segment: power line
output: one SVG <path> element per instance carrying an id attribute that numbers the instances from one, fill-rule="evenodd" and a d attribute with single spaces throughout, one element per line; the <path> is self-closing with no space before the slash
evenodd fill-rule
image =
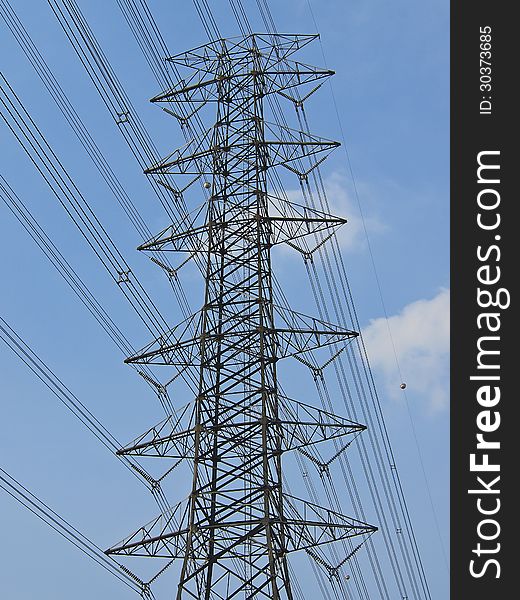
<path id="1" fill-rule="evenodd" d="M 167 330 L 167 323 L 107 232 L 101 224 L 88 203 L 18 98 L 4 76 L 0 75 L 5 84 L 0 91 L 0 102 L 4 108 L 0 113 L 5 122 L 55 196 L 113 280 L 118 286 L 144 324 L 153 335 L 160 336 Z M 190 381 L 191 374 L 186 371 L 179 374 L 186 380 L 188 385 L 192 385 L 194 380 Z"/>
<path id="2" fill-rule="evenodd" d="M 123 446 L 102 424 L 92 413 L 49 367 L 41 359 L 0 315 L 0 336 L 4 342 L 49 390 L 106 448 L 117 456 L 128 470 L 142 482 L 153 486 L 156 482 L 136 461 L 126 456 L 121 456 L 116 453 Z"/>
<path id="3" fill-rule="evenodd" d="M 367 245 L 381 305 L 386 324 L 398 375 L 401 382 L 405 380 L 402 373 L 393 336 L 390 325 L 382 287 L 369 235 L 363 208 L 358 190 L 348 147 L 332 81 L 329 81 L 332 99 L 342 142 L 353 187 Z M 439 522 L 425 468 L 422 454 L 408 400 L 407 392 L 404 391 L 405 402 L 417 452 L 421 466 L 422 474 L 434 520 L 438 538 L 446 569 L 449 573 L 449 566 L 440 530 Z M 310 0 L 306 0 L 315 27 L 318 27 Z M 323 43 L 320 37 L 320 46 L 324 64 L 327 64 Z M 360 335 L 360 342 L 364 345 L 363 337 Z"/>
<path id="4" fill-rule="evenodd" d="M 111 557 L 107 557 L 99 547 L 41 500 L 0 466 L 0 487 L 9 495 L 95 562 L 118 579 L 129 588 L 139 593 L 142 597 L 152 599 L 152 595 L 148 585 L 126 568 L 121 565 Z"/>

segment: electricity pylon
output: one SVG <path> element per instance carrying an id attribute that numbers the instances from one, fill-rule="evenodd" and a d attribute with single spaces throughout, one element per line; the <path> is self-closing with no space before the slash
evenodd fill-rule
<path id="1" fill-rule="evenodd" d="M 182 123 L 200 117 L 202 107 L 215 106 L 216 119 L 212 127 L 147 171 L 156 176 L 189 176 L 210 191 L 201 223 L 200 210 L 192 220 L 172 225 L 141 246 L 140 250 L 185 252 L 198 258 L 205 280 L 203 309 L 128 359 L 131 363 L 172 365 L 180 369 L 196 369 L 198 392 L 194 402 L 119 451 L 123 454 L 180 458 L 190 461 L 194 478 L 188 498 L 106 552 L 121 555 L 157 556 L 181 561 L 176 599 L 268 598 L 272 600 L 293 599 L 287 559 L 289 553 L 306 549 L 312 556 L 319 545 L 373 533 L 374 527 L 288 494 L 282 474 L 282 458 L 287 451 L 309 449 L 320 442 L 361 432 L 365 426 L 284 396 L 277 379 L 278 360 L 293 356 L 305 363 L 313 352 L 328 345 L 343 346 L 358 333 L 296 312 L 274 301 L 271 248 L 283 242 L 304 253 L 310 240 L 326 240 L 345 220 L 270 194 L 269 173 L 278 167 L 285 167 L 304 179 L 339 144 L 266 121 L 264 117 L 265 100 L 274 93 L 294 101 L 311 95 L 331 72 L 293 61 L 290 56 L 317 36 L 303 35 L 254 35 L 214 42 L 167 59 L 189 75 L 152 100 L 173 106 L 190 105 L 191 115 L 177 114 Z"/>

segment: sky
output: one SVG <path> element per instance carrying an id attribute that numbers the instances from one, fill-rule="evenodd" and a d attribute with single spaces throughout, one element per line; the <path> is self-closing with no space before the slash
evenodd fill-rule
<path id="1" fill-rule="evenodd" d="M 449 70 L 449 6 L 447 1 L 321 0 L 269 3 L 279 31 L 314 33 L 317 25 L 321 39 L 309 53 L 309 62 L 336 70 L 331 86 L 325 85 L 308 111 L 314 133 L 346 143 L 324 164 L 323 173 L 332 208 L 349 219 L 339 236 L 361 325 L 433 597 L 439 599 L 448 597 L 449 499 L 449 286 Z M 0 341 L 1 412 L 0 465 L 104 548 L 156 514 L 155 504 L 112 456 L 91 437 Z M 119 439 L 128 441 L 161 418 L 160 407 L 106 336 L 1 202 L 0 229 L 5 257 L 0 263 L 0 314 Z M 0 553 L 4 597 L 13 599 L 90 597 L 132 598 L 131 593 L 6 495 L 0 492 L 0 521 L 5 541 Z M 173 323 L 180 318 L 159 271 L 134 249 L 141 242 L 68 127 L 1 19 L 0 67 L 111 234 Z M 169 225 L 150 197 L 152 192 L 68 44 L 46 2 L 13 3 L 20 18 L 122 182 L 155 232 Z M 142 348 L 149 337 L 3 124 L 0 121 L 0 174 L 6 178 L 135 345 Z M 80 3 L 90 25 L 163 156 L 182 143 L 178 126 L 148 100 L 159 90 L 115 2 L 95 0 Z M 149 4 L 171 51 L 180 52 L 207 41 L 192 3 L 150 0 Z M 211 2 L 224 36 L 239 34 L 226 1 Z M 280 279 L 283 285 L 296 286 L 292 256 L 279 256 Z M 256 3 L 249 2 L 251 17 L 258 22 Z"/>

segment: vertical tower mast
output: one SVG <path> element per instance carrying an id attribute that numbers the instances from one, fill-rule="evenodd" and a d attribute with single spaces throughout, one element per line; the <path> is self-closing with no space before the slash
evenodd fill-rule
<path id="1" fill-rule="evenodd" d="M 265 122 L 264 101 L 268 94 L 281 93 L 332 74 L 288 60 L 290 55 L 311 40 L 313 36 L 253 36 L 215 42 L 169 59 L 194 73 L 154 100 L 172 105 L 187 101 L 199 107 L 216 103 L 216 123 L 202 135 L 147 171 L 151 173 L 202 176 L 211 189 L 203 224 L 187 223 L 182 231 L 173 225 L 145 244 L 140 249 L 186 251 L 197 256 L 205 278 L 204 305 L 190 321 L 196 332 L 190 337 L 188 327 L 174 328 L 127 362 L 174 365 L 178 368 L 198 368 L 198 395 L 184 419 L 171 418 L 146 433 L 120 453 L 185 458 L 191 461 L 193 474 L 191 493 L 185 502 L 150 523 L 107 552 L 116 554 L 159 556 L 181 561 L 176 599 L 268 598 L 274 600 L 293 599 L 287 561 L 289 552 L 310 549 L 324 543 L 373 532 L 375 528 L 289 495 L 282 484 L 282 457 L 285 452 L 363 430 L 363 426 L 283 396 L 277 380 L 277 361 L 288 356 L 306 356 L 325 344 L 346 344 L 356 333 L 277 306 L 273 297 L 271 247 L 284 241 L 299 249 L 298 242 L 321 233 L 322 240 L 345 221 L 269 195 L 268 170 L 280 164 L 295 172 L 304 159 L 311 162 L 306 174 L 321 160 L 316 155 L 329 152 L 338 144 Z"/>
<path id="2" fill-rule="evenodd" d="M 208 241 L 205 299 L 202 314 L 200 351 L 201 361 L 196 427 L 193 487 L 190 500 L 190 526 L 178 594 L 197 590 L 198 597 L 210 600 L 213 584 L 230 573 L 219 564 L 223 549 L 232 550 L 225 538 L 231 533 L 237 551 L 244 555 L 251 555 L 251 540 L 266 551 L 265 561 L 260 570 L 266 579 L 260 584 L 276 600 L 288 582 L 283 560 L 283 531 L 273 532 L 269 518 L 282 514 L 281 491 L 280 442 L 276 388 L 276 350 L 273 341 L 274 328 L 270 274 L 270 237 L 267 219 L 265 166 L 267 161 L 263 129 L 262 108 L 263 84 L 256 45 L 253 40 L 248 66 L 252 75 L 244 84 L 236 86 L 232 76 L 233 63 L 223 43 L 217 71 L 217 122 L 213 130 L 212 145 L 214 166 L 207 235 Z M 195 525 L 207 522 L 207 528 L 198 532 Z M 258 585 L 256 575 L 248 585 Z"/>

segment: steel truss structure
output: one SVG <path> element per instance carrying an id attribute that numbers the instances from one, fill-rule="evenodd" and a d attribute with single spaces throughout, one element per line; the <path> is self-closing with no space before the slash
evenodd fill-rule
<path id="1" fill-rule="evenodd" d="M 188 74 L 183 81 L 152 99 L 183 122 L 200 116 L 202 107 L 215 106 L 216 120 L 204 133 L 147 170 L 149 174 L 185 176 L 210 191 L 208 201 L 180 226 L 172 225 L 141 246 L 140 250 L 184 252 L 197 258 L 205 280 L 203 305 L 200 311 L 126 360 L 130 363 L 167 365 L 196 371 L 198 392 L 193 402 L 120 450 L 119 454 L 167 457 L 189 461 L 194 476 L 187 499 L 106 551 L 115 555 L 160 557 L 181 562 L 176 600 L 253 599 L 292 600 L 289 553 L 304 550 L 316 557 L 320 545 L 360 535 L 360 542 L 376 528 L 289 494 L 283 485 L 282 462 L 285 452 L 299 450 L 312 457 L 314 445 L 332 439 L 363 432 L 365 426 L 287 397 L 277 381 L 277 363 L 285 357 L 296 357 L 306 365 L 321 347 L 347 345 L 358 333 L 296 312 L 275 302 L 270 252 L 275 244 L 286 243 L 305 255 L 326 241 L 345 220 L 270 194 L 268 173 L 282 167 L 304 178 L 339 144 L 265 120 L 264 104 L 269 95 L 277 95 L 298 103 L 310 96 L 332 72 L 291 60 L 292 55 L 316 37 L 308 35 L 254 35 L 217 41 L 167 59 Z M 189 116 L 174 107 L 191 106 Z"/>

